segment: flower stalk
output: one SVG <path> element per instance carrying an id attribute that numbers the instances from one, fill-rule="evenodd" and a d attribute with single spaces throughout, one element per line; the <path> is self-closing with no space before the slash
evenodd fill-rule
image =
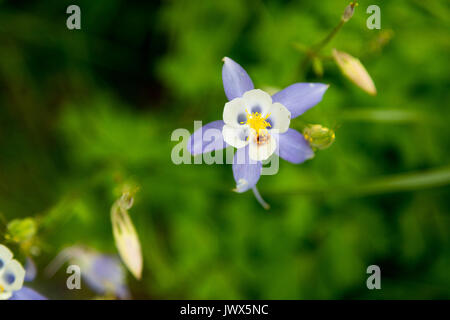
<path id="1" fill-rule="evenodd" d="M 261 205 L 264 209 L 268 210 L 270 209 L 270 205 L 263 199 L 258 190 L 256 186 L 252 188 L 254 195 L 257 200 Z"/>
<path id="2" fill-rule="evenodd" d="M 336 35 L 340 30 L 345 23 L 350 20 L 354 12 L 354 8 L 359 4 L 353 0 L 346 8 L 337 26 L 335 26 L 325 38 L 320 42 L 310 48 L 305 50 L 306 52 L 306 56 L 301 64 L 300 70 L 305 70 L 309 63 L 316 58 L 318 58 L 319 53 Z"/>

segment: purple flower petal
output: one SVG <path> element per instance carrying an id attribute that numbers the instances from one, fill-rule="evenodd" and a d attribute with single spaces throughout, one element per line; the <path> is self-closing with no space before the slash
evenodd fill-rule
<path id="1" fill-rule="evenodd" d="M 10 299 L 11 300 L 47 300 L 47 298 L 43 296 L 34 290 L 30 288 L 23 286 L 20 290 L 13 292 L 13 294 Z"/>
<path id="2" fill-rule="evenodd" d="M 28 282 L 31 281 L 33 281 L 35 278 L 37 273 L 37 269 L 35 264 L 33 260 L 29 257 L 27 257 L 26 260 L 25 269 L 26 271 L 25 278 L 24 280 Z"/>
<path id="3" fill-rule="evenodd" d="M 279 148 L 275 151 L 283 159 L 292 163 L 297 164 L 304 162 L 304 161 L 313 157 L 314 153 L 309 144 L 305 139 L 303 135 L 297 131 L 293 129 L 288 129 L 288 131 L 284 133 L 279 135 Z"/>
<path id="4" fill-rule="evenodd" d="M 296 83 L 289 86 L 277 93 L 272 96 L 273 102 L 278 102 L 284 105 L 291 113 L 291 117 L 292 119 L 302 114 L 314 106 L 322 100 L 323 95 L 329 86 L 325 84 L 319 83 Z"/>
<path id="5" fill-rule="evenodd" d="M 223 59 L 224 64 L 222 70 L 222 76 L 225 93 L 228 99 L 231 100 L 240 97 L 247 91 L 254 89 L 253 83 L 251 79 L 245 70 L 237 63 L 231 59 L 227 57 Z"/>
<path id="6" fill-rule="evenodd" d="M 262 161 L 256 161 L 249 159 L 249 146 L 247 145 L 246 147 L 242 148 L 236 150 L 233 161 L 233 172 L 234 178 L 237 184 L 235 191 L 241 193 L 253 188 L 257 183 L 260 177 L 262 168 Z"/>
<path id="7" fill-rule="evenodd" d="M 101 295 L 111 293 L 122 299 L 129 299 L 129 293 L 125 281 L 125 272 L 119 259 L 114 255 L 109 255 L 99 254 L 94 256 L 87 269 L 83 268 L 82 276 L 92 290 Z"/>
<path id="8" fill-rule="evenodd" d="M 223 141 L 222 131 L 224 124 L 223 120 L 218 120 L 207 124 L 193 133 L 190 138 L 187 146 L 188 150 L 192 155 L 196 155 L 213 151 L 225 148 L 228 145 Z"/>

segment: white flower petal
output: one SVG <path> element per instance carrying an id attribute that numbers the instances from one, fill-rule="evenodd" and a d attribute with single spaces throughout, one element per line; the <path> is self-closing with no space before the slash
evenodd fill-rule
<path id="1" fill-rule="evenodd" d="M 263 137 L 260 137 L 260 142 L 258 143 L 255 136 L 250 137 L 249 150 L 249 155 L 250 159 L 257 161 L 263 161 L 269 158 L 274 152 L 277 146 L 276 139 L 271 135 L 269 134 Z M 261 141 L 262 138 L 266 141 Z"/>
<path id="2" fill-rule="evenodd" d="M 7 300 L 12 296 L 12 292 L 5 292 L 7 291 L 1 292 L 1 289 L 0 291 L 0 300 Z"/>
<path id="3" fill-rule="evenodd" d="M 248 190 L 248 181 L 245 179 L 239 179 L 237 183 L 236 184 L 236 188 L 232 190 L 238 193 L 241 193 L 247 190 Z"/>
<path id="4" fill-rule="evenodd" d="M 11 260 L 6 266 L 0 278 L 0 283 L 5 291 L 16 291 L 20 289 L 23 285 L 24 280 L 25 276 L 25 270 L 20 263 L 16 260 Z"/>
<path id="5" fill-rule="evenodd" d="M 247 110 L 249 114 L 257 112 L 264 116 L 268 113 L 270 108 L 272 104 L 272 97 L 267 93 L 259 89 L 256 89 L 245 92 L 242 98 L 243 98 L 245 106 L 245 110 Z"/>
<path id="6" fill-rule="evenodd" d="M 249 130 L 248 126 L 235 127 L 227 124 L 223 126 L 222 134 L 225 142 L 234 147 L 239 149 L 240 148 L 245 147 L 248 143 Z"/>
<path id="7" fill-rule="evenodd" d="M 241 98 L 236 98 L 226 103 L 224 107 L 223 116 L 224 123 L 231 126 L 240 126 L 244 124 L 240 122 L 246 122 L 246 116 L 244 100 Z"/>
<path id="8" fill-rule="evenodd" d="M 13 253 L 5 246 L 0 244 L 0 276 L 6 267 L 9 262 L 10 261 L 11 261 L 13 257 Z"/>
<path id="9" fill-rule="evenodd" d="M 269 122 L 271 126 L 271 127 L 267 129 L 275 130 L 274 129 L 278 130 L 278 133 L 283 133 L 287 131 L 289 127 L 291 118 L 291 113 L 285 106 L 280 103 L 273 103 L 269 111 L 270 116 L 268 117 L 267 122 Z"/>

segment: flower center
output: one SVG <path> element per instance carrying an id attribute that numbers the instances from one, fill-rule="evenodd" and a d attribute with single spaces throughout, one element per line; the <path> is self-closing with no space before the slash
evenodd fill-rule
<path id="1" fill-rule="evenodd" d="M 246 110 L 246 118 L 247 116 L 246 122 L 241 122 L 241 124 L 246 124 L 252 129 L 256 132 L 257 138 L 265 136 L 268 132 L 267 127 L 271 127 L 270 123 L 266 121 L 270 114 L 269 114 L 265 117 L 263 117 L 261 113 L 258 112 L 250 113 Z"/>

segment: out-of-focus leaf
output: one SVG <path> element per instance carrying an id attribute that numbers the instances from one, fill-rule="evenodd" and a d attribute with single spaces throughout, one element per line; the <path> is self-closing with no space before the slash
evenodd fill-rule
<path id="1" fill-rule="evenodd" d="M 415 110 L 407 110 L 395 109 L 385 110 L 363 109 L 356 109 L 358 110 L 345 111 L 339 114 L 338 116 L 341 120 L 346 121 L 357 121 L 370 122 L 393 123 L 421 123 L 433 121 L 428 115 L 422 113 Z"/>
<path id="2" fill-rule="evenodd" d="M 366 184 L 360 184 L 354 191 L 358 194 L 372 194 L 392 192 L 403 191 L 410 191 L 442 186 L 450 184 L 450 167 L 443 167 L 445 168 L 433 169 L 428 171 L 400 174 L 388 177 L 382 178 Z"/>
<path id="3" fill-rule="evenodd" d="M 361 196 L 396 192 L 420 190 L 430 188 L 445 186 L 450 184 L 450 167 L 443 167 L 421 172 L 416 172 L 399 174 L 385 177 L 366 182 L 355 182 L 348 185 L 331 186 L 327 185 L 314 185 L 310 180 L 306 186 L 292 190 L 279 191 L 273 190 L 272 193 L 281 194 L 329 194 L 347 196 Z"/>
<path id="4" fill-rule="evenodd" d="M 24 219 L 15 219 L 8 223 L 7 227 L 7 231 L 6 238 L 11 239 L 11 240 L 19 243 L 31 240 L 35 235 L 37 230 L 37 226 L 36 221 L 32 218 L 26 218 Z"/>
<path id="5" fill-rule="evenodd" d="M 372 79 L 365 68 L 360 61 L 360 60 L 352 56 L 347 53 L 343 52 L 333 49 L 332 53 L 335 61 L 338 66 L 343 74 L 355 84 L 363 90 L 372 95 L 376 95 L 377 91 Z"/>

